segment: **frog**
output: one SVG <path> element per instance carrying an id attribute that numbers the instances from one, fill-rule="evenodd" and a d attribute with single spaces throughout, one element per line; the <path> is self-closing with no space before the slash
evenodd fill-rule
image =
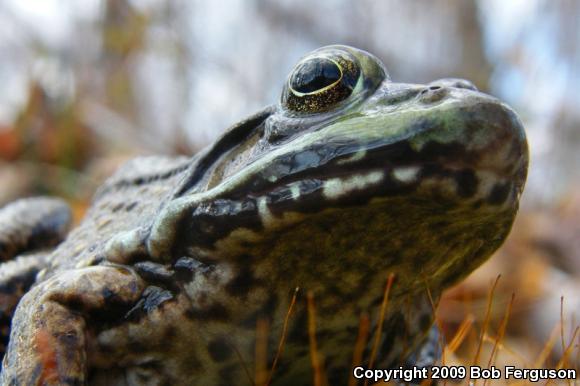
<path id="1" fill-rule="evenodd" d="M 127 162 L 97 190 L 83 220 L 71 232 L 69 208 L 59 199 L 41 198 L 20 200 L 0 210 L 0 287 L 4 302 L 1 315 L 3 346 L 2 385 L 231 385 L 362 384 L 363 380 L 353 378 L 353 367 L 385 369 L 431 366 L 439 357 L 442 343 L 433 314 L 444 290 L 456 284 L 487 260 L 509 235 L 526 181 L 529 154 L 523 124 L 512 108 L 461 78 L 446 78 L 423 84 L 392 82 L 384 64 L 372 54 L 350 46 L 336 45 L 321 47 L 300 59 L 285 80 L 279 101 L 230 127 L 212 145 L 191 157 L 145 156 Z M 361 334 L 366 321 L 368 335 Z"/>

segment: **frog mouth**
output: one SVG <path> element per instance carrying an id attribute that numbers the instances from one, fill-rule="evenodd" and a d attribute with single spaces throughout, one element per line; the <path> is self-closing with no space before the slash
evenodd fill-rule
<path id="1" fill-rule="evenodd" d="M 403 165 L 378 168 L 366 168 L 351 174 L 324 175 L 319 178 L 312 176 L 273 185 L 265 191 L 251 193 L 248 197 L 263 202 L 273 214 L 280 215 L 286 212 L 300 212 L 304 213 L 320 211 L 330 207 L 338 208 L 345 206 L 363 206 L 375 199 L 387 199 L 391 197 L 414 195 L 417 200 L 426 200 L 454 202 L 458 204 L 462 202 L 467 203 L 481 202 L 496 205 L 501 205 L 516 199 L 521 191 L 521 186 L 516 185 L 512 180 L 484 170 L 475 171 L 469 168 L 446 168 L 440 165 L 429 164 L 425 165 Z"/>
<path id="2" fill-rule="evenodd" d="M 325 144 L 308 148 L 308 158 L 293 153 L 275 160 L 277 168 L 266 169 L 252 176 L 246 184 L 239 185 L 227 195 L 227 199 L 242 200 L 246 197 L 263 200 L 274 210 L 279 206 L 279 211 L 292 210 L 309 212 L 327 204 L 336 206 L 354 204 L 363 205 L 374 198 L 408 194 L 421 190 L 430 192 L 432 197 L 460 201 L 477 200 L 497 204 L 503 203 L 510 196 L 516 200 L 522 189 L 526 168 L 519 150 L 501 156 L 507 159 L 502 163 L 485 155 L 491 150 L 485 147 L 477 153 L 456 142 L 443 144 L 432 141 L 424 144 L 420 150 L 414 149 L 410 141 L 404 140 L 389 144 L 375 143 L 361 151 L 360 147 L 344 145 L 344 148 L 332 148 Z M 292 171 L 292 167 L 298 171 L 288 173 L 280 178 L 273 178 L 267 171 L 284 169 Z M 313 167 L 303 167 L 306 158 Z"/>
<path id="3" fill-rule="evenodd" d="M 376 199 L 377 208 L 386 208 L 390 200 L 438 208 L 443 204 L 450 208 L 464 208 L 471 213 L 481 207 L 490 208 L 494 212 L 510 210 L 519 197 L 524 168 L 518 168 L 520 175 L 504 174 L 500 171 L 487 168 L 487 164 L 477 155 L 456 144 L 423 146 L 422 153 L 413 150 L 408 141 L 400 141 L 394 144 L 369 148 L 363 156 L 352 149 L 341 152 L 341 157 L 328 157 L 325 163 L 315 159 L 311 168 L 301 168 L 298 172 L 285 174 L 282 178 L 272 179 L 268 172 L 281 169 L 289 170 L 289 165 L 301 166 L 296 161 L 297 153 L 287 153 L 273 160 L 267 160 L 271 168 L 259 168 L 257 173 L 226 181 L 216 188 L 198 196 L 190 213 L 183 220 L 183 226 L 178 227 L 196 246 L 212 248 L 217 241 L 226 240 L 229 234 L 240 229 L 251 231 L 260 236 L 265 228 L 278 229 L 299 221 L 307 215 L 346 208 L 373 208 Z M 337 150 L 321 145 L 317 154 L 322 155 L 326 152 L 337 154 Z"/>
<path id="4" fill-rule="evenodd" d="M 492 213 L 511 209 L 519 197 L 520 189 L 512 180 L 499 178 L 492 172 L 488 174 L 482 170 L 475 172 L 468 169 L 446 169 L 443 165 L 425 164 L 403 164 L 395 165 L 391 164 L 380 168 L 367 168 L 357 169 L 356 173 L 306 174 L 300 177 L 269 184 L 261 189 L 248 191 L 244 194 L 226 195 L 205 200 L 198 205 L 188 217 L 196 219 L 181 229 L 199 247 L 213 248 L 219 240 L 227 240 L 231 233 L 241 229 L 255 233 L 250 240 L 264 233 L 264 229 L 280 230 L 301 222 L 305 216 L 323 214 L 328 211 L 346 210 L 351 213 L 358 210 L 368 211 L 375 207 L 378 211 L 388 210 L 391 202 L 412 206 L 433 207 L 436 212 L 444 208 L 465 209 L 465 213 L 473 214 L 481 208 L 491 208 Z M 241 233 L 232 239 L 239 237 L 245 238 L 246 233 Z"/>

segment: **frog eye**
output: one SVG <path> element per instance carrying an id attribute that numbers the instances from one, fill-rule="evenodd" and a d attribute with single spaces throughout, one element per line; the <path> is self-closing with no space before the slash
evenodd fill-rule
<path id="1" fill-rule="evenodd" d="M 313 95 L 324 91 L 337 85 L 343 79 L 343 71 L 339 63 L 333 60 L 325 58 L 314 58 L 299 64 L 293 72 L 289 80 L 289 86 L 292 92 L 296 95 Z M 351 85 L 350 93 L 354 85 Z"/>
<path id="2" fill-rule="evenodd" d="M 292 112 L 302 114 L 313 114 L 328 111 L 342 105 L 341 102 L 348 100 L 351 96 L 359 94 L 365 89 L 374 88 L 387 76 L 380 62 L 370 54 L 347 46 L 328 46 L 315 51 L 303 58 L 295 67 L 288 78 L 282 94 L 281 102 L 283 107 Z M 365 74 L 361 63 L 365 64 L 370 70 L 369 74 Z"/>
<path id="3" fill-rule="evenodd" d="M 282 99 L 283 104 L 288 110 L 304 113 L 315 113 L 330 110 L 336 105 L 350 96 L 355 88 L 360 75 L 360 69 L 355 58 L 351 58 L 345 54 L 340 55 L 324 56 L 323 55 L 307 57 L 297 64 L 288 79 Z"/>

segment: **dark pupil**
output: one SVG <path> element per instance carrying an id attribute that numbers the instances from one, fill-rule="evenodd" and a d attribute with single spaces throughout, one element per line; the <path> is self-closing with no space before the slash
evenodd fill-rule
<path id="1" fill-rule="evenodd" d="M 316 58 L 303 63 L 294 71 L 291 81 L 291 88 L 301 93 L 310 93 L 321 89 L 339 80 L 341 76 L 340 70 L 335 63 L 327 59 Z"/>

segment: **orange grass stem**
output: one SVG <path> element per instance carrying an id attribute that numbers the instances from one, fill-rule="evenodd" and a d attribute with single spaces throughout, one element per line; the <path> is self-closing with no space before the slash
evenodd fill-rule
<path id="1" fill-rule="evenodd" d="M 453 353 L 457 350 L 464 340 L 468 333 L 471 329 L 473 325 L 475 318 L 472 314 L 468 314 L 462 322 L 454 336 L 450 342 L 447 346 L 447 350 L 451 353 Z"/>
<path id="2" fill-rule="evenodd" d="M 383 299 L 381 306 L 377 328 L 375 333 L 375 337 L 373 345 L 369 362 L 369 369 L 373 368 L 377 353 L 380 342 L 383 325 L 387 308 L 390 291 L 394 280 L 394 274 L 390 273 L 387 280 L 387 285 L 386 283 Z M 368 378 L 363 385 L 367 386 L 368 382 Z"/>
<path id="3" fill-rule="evenodd" d="M 496 363 L 495 362 L 498 350 L 498 347 L 504 336 L 509 318 L 513 305 L 515 297 L 515 293 L 512 293 L 511 299 L 507 307 L 499 329 L 497 337 L 495 340 L 493 348 L 489 358 L 487 367 L 489 368 Z M 488 379 L 484 379 L 484 386 L 487 384 Z"/>
<path id="4" fill-rule="evenodd" d="M 314 372 L 314 386 L 322 386 L 326 384 L 323 371 L 323 361 L 318 352 L 316 336 L 316 313 L 313 293 L 310 290 L 307 294 L 308 323 L 308 328 L 310 348 L 310 353 L 311 361 Z"/>
<path id="5" fill-rule="evenodd" d="M 272 364 L 266 385 L 270 384 L 273 377 L 274 372 L 278 362 L 281 357 L 287 334 L 287 330 L 290 317 L 294 306 L 296 302 L 298 293 L 299 291 L 299 287 L 296 287 L 290 304 L 284 321 L 282 333 L 274 360 Z"/>
<path id="6" fill-rule="evenodd" d="M 360 317 L 359 328 L 354 350 L 353 354 L 352 367 L 353 369 L 362 363 L 363 352 L 367 342 L 370 328 L 370 319 L 368 313 L 363 313 Z M 348 386 L 356 386 L 357 380 L 351 375 L 349 378 Z"/>
<path id="7" fill-rule="evenodd" d="M 488 295 L 486 312 L 479 340 L 478 345 L 475 356 L 473 362 L 473 366 L 478 364 L 483 344 L 484 336 L 486 333 L 490 320 L 493 301 L 494 293 L 500 278 L 501 278 L 501 275 L 498 275 L 492 286 Z M 476 386 L 477 380 L 473 381 L 473 386 Z M 471 384 L 471 377 L 469 380 Z"/>

